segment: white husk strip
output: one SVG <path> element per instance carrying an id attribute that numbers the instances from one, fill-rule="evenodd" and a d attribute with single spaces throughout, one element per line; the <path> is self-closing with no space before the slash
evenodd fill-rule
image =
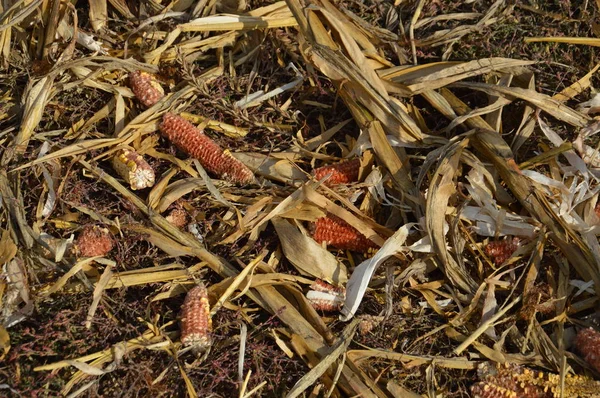
<path id="1" fill-rule="evenodd" d="M 412 227 L 416 225 L 415 223 L 409 223 L 401 227 L 393 236 L 389 238 L 372 258 L 364 261 L 356 268 L 351 276 L 346 289 L 346 299 L 343 307 L 341 311 L 340 320 L 347 321 L 351 319 L 360 305 L 372 276 L 379 266 L 388 258 L 396 254 L 408 250 L 403 245 L 407 238 Z"/>

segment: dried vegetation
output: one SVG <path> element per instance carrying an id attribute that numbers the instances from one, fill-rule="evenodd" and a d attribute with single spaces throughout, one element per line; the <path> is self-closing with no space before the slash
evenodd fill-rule
<path id="1" fill-rule="evenodd" d="M 600 166 L 598 142 L 600 102 L 595 95 L 598 2 L 549 1 L 538 5 L 507 2 L 304 0 L 267 1 L 249 0 L 150 2 L 91 0 L 78 2 L 5 0 L 0 7 L 0 395 L 28 396 L 379 397 L 519 397 L 597 397 L 600 339 L 597 334 L 600 287 Z"/>

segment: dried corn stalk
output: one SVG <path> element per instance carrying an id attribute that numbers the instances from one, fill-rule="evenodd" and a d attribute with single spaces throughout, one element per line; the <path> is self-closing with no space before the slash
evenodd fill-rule
<path id="1" fill-rule="evenodd" d="M 321 167 L 314 170 L 314 175 L 316 179 L 320 180 L 330 174 L 331 174 L 330 178 L 325 181 L 325 185 L 330 186 L 341 184 L 345 184 L 357 181 L 360 168 L 360 160 L 359 158 L 330 165 Z"/>
<path id="2" fill-rule="evenodd" d="M 137 99 L 145 106 L 150 107 L 164 97 L 164 90 L 157 80 L 156 77 L 146 72 L 140 71 L 134 71 L 129 76 L 129 83 L 132 90 Z"/>
<path id="3" fill-rule="evenodd" d="M 152 187 L 155 181 L 155 174 L 153 169 L 145 160 L 141 155 L 134 151 L 129 149 L 124 149 L 117 152 L 117 153 L 112 159 L 112 165 L 116 172 L 128 183 L 129 183 L 132 190 L 137 190 Z"/>
<path id="4" fill-rule="evenodd" d="M 254 182 L 254 175 L 252 171 L 237 159 L 227 150 L 223 151 L 216 143 L 202 132 L 202 131 L 180 116 L 170 113 L 166 113 L 163 118 L 160 128 L 163 134 L 180 149 L 190 155 L 199 160 L 203 167 L 209 171 L 220 177 L 235 183 L 246 184 Z"/>
<path id="5" fill-rule="evenodd" d="M 191 346 L 196 354 L 206 351 L 211 346 L 212 342 L 211 334 L 212 330 L 212 321 L 210 317 L 210 306 L 206 287 L 202 283 L 189 291 L 182 306 L 181 335 L 181 341 L 184 346 Z"/>

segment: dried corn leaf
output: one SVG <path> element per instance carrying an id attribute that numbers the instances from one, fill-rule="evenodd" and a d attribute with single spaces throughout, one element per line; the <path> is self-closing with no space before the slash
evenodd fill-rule
<path id="1" fill-rule="evenodd" d="M 426 211 L 425 215 L 428 233 L 440 263 L 442 271 L 454 285 L 468 292 L 475 291 L 477 286 L 466 269 L 453 258 L 447 248 L 445 226 L 447 209 L 451 196 L 456 193 L 456 186 L 455 179 L 463 149 L 468 145 L 468 140 L 462 140 L 457 143 L 448 145 L 431 180 L 427 198 Z"/>
<path id="2" fill-rule="evenodd" d="M 13 170 L 16 171 L 24 169 L 40 163 L 55 159 L 58 159 L 69 156 L 74 156 L 82 154 L 92 150 L 103 148 L 115 144 L 120 144 L 119 140 L 111 138 L 106 139 L 93 139 L 81 141 L 51 153 L 20 166 Z"/>
<path id="3" fill-rule="evenodd" d="M 25 151 L 33 134 L 34 130 L 38 125 L 42 118 L 46 106 L 53 91 L 54 80 L 55 76 L 53 74 L 42 77 L 38 82 L 30 82 L 25 92 L 24 109 L 22 121 L 19 131 L 13 142 L 13 151 L 6 151 L 2 160 L 4 164 L 8 163 L 13 156 L 21 156 Z"/>
<path id="4" fill-rule="evenodd" d="M 422 93 L 426 91 L 435 90 L 449 85 L 458 81 L 494 72 L 510 72 L 512 69 L 534 64 L 534 61 L 517 60 L 506 58 L 485 58 L 462 63 L 450 62 L 435 63 L 404 68 L 395 68 L 384 72 L 380 72 L 380 77 L 404 84 L 410 90 L 413 95 Z"/>
<path id="5" fill-rule="evenodd" d="M 323 358 L 321 360 L 318 365 L 313 368 L 300 379 L 291 389 L 286 396 L 286 398 L 295 398 L 299 396 L 330 368 L 337 360 L 340 356 L 346 352 L 347 348 L 352 341 L 360 320 L 356 319 L 345 327 L 340 337 L 331 348 L 329 353 Z"/>
<path id="6" fill-rule="evenodd" d="M 595 64 L 597 65 L 593 68 L 585 75 L 577 81 L 573 83 L 569 86 L 565 88 L 558 93 L 553 96 L 553 99 L 560 101 L 566 101 L 575 97 L 580 94 L 591 86 L 591 79 L 592 77 L 600 67 L 600 64 Z"/>
<path id="7" fill-rule="evenodd" d="M 323 248 L 311 238 L 305 235 L 295 226 L 285 219 L 277 217 L 271 219 L 271 223 L 275 226 L 285 256 L 296 268 L 302 275 L 309 275 L 338 285 L 346 282 L 348 277 L 345 265 L 337 261 L 334 255 Z"/>
<path id="8" fill-rule="evenodd" d="M 178 28 L 181 32 L 197 32 L 220 31 L 232 31 L 273 28 L 290 27 L 296 26 L 296 20 L 289 14 L 282 13 L 275 16 L 269 16 L 259 17 L 240 15 L 218 15 L 200 18 L 191 21 L 191 22 L 179 25 Z"/>
<path id="9" fill-rule="evenodd" d="M 49 286 L 42 288 L 39 292 L 42 296 L 46 296 L 57 292 L 63 288 L 71 277 L 72 277 L 86 266 L 92 263 L 96 260 L 102 257 L 87 257 L 79 261 L 75 264 L 63 275 L 53 284 Z"/>
<path id="10" fill-rule="evenodd" d="M 178 280 L 182 282 L 188 279 L 192 275 L 202 268 L 202 263 L 187 268 L 179 264 L 172 264 L 136 270 L 121 272 L 112 275 L 106 284 L 105 289 L 116 289 L 124 287 L 133 286 L 147 285 L 160 282 L 168 282 Z M 90 278 L 91 283 L 97 283 L 97 279 Z"/>
<path id="11" fill-rule="evenodd" d="M 188 193 L 201 189 L 206 190 L 206 181 L 201 178 L 185 178 L 168 185 L 164 190 L 156 207 L 161 214 L 172 204 Z"/>
<path id="12" fill-rule="evenodd" d="M 106 0 L 89 0 L 89 20 L 93 28 L 96 32 L 102 29 L 106 26 L 108 17 L 107 12 L 107 4 Z"/>
<path id="13" fill-rule="evenodd" d="M 102 274 L 95 287 L 93 294 L 92 302 L 88 311 L 87 317 L 85 325 L 88 330 L 91 327 L 93 318 L 103 293 L 113 273 L 112 268 L 116 265 L 115 261 L 103 261 L 105 268 Z"/>
<path id="14" fill-rule="evenodd" d="M 2 275 L 4 280 L 0 286 L 0 326 L 8 328 L 22 321 L 34 311 L 34 304 L 30 296 L 27 272 L 24 263 L 17 257 L 15 257 L 2 265 Z M 2 290 L 5 290 L 4 295 L 2 295 Z"/>
<path id="15" fill-rule="evenodd" d="M 600 46 L 600 38 L 578 37 L 529 37 L 524 39 L 524 43 L 543 42 L 548 42 L 563 43 L 577 45 Z"/>
<path id="16" fill-rule="evenodd" d="M 341 311 L 340 320 L 347 321 L 353 317 L 359 306 L 373 275 L 379 266 L 390 257 L 407 250 L 404 244 L 410 232 L 410 229 L 416 224 L 410 223 L 400 227 L 393 236 L 388 239 L 373 257 L 364 261 L 356 267 L 351 276 L 346 288 L 346 297 L 344 305 Z"/>
<path id="17" fill-rule="evenodd" d="M 552 233 L 552 238 L 565 257 L 584 280 L 593 280 L 595 284 L 600 284 L 600 272 L 595 265 L 595 261 L 589 248 L 575 231 L 564 222 L 553 210 L 548 200 L 522 173 L 514 161 L 513 155 L 509 147 L 498 133 L 487 131 L 479 131 L 471 137 L 472 144 L 495 166 L 498 172 L 511 191 L 517 198 L 523 207 Z"/>
<path id="18" fill-rule="evenodd" d="M 4 326 L 0 325 L 0 360 L 3 360 L 10 350 L 11 345 L 10 344 L 10 336 Z"/>
<path id="19" fill-rule="evenodd" d="M 193 255 L 193 249 L 182 245 L 157 230 L 137 225 L 127 225 L 122 227 L 123 229 L 130 230 L 141 235 L 147 240 L 171 256 L 175 257 L 180 256 L 188 256 Z"/>
<path id="20" fill-rule="evenodd" d="M 281 153 L 270 155 L 266 155 L 258 153 L 233 153 L 234 157 L 246 165 L 254 172 L 259 175 L 272 180 L 293 185 L 297 185 L 306 181 L 307 177 L 305 173 L 294 164 L 294 160 L 299 155 L 292 153 Z"/>
<path id="21" fill-rule="evenodd" d="M 370 358 L 375 358 L 392 361 L 410 362 L 414 366 L 421 364 L 431 363 L 433 360 L 438 366 L 450 369 L 459 369 L 472 370 L 476 369 L 479 362 L 475 361 L 470 361 L 463 358 L 449 358 L 438 356 L 420 356 L 403 353 L 399 353 L 376 349 L 371 349 L 367 350 L 351 350 L 347 352 L 348 359 L 358 364 Z"/>
<path id="22" fill-rule="evenodd" d="M 537 92 L 533 90 L 514 87 L 504 87 L 482 83 L 462 82 L 452 84 L 452 87 L 472 89 L 478 91 L 482 91 L 490 95 L 500 95 L 510 99 L 520 99 L 528 102 L 553 116 L 558 119 L 578 127 L 585 127 L 589 122 L 589 117 L 572 109 L 549 96 Z"/>
<path id="23" fill-rule="evenodd" d="M 16 245 L 11 238 L 8 230 L 2 230 L 2 235 L 0 239 L 0 264 L 4 265 L 13 259 L 17 253 L 18 249 Z"/>
<path id="24" fill-rule="evenodd" d="M 244 128 L 239 127 L 218 121 L 208 119 L 202 116 L 191 114 L 183 111 L 180 115 L 184 118 L 197 125 L 201 124 L 207 128 L 222 133 L 227 136 L 233 138 L 243 138 L 248 134 L 249 130 Z"/>

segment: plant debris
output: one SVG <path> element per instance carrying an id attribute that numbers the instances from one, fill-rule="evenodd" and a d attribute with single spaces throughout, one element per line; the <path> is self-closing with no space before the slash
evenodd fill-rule
<path id="1" fill-rule="evenodd" d="M 2 1 L 0 15 L 0 396 L 419 397 L 598 397 L 598 301 L 600 297 L 600 177 L 597 58 L 599 2 L 432 1 L 335 0 L 126 2 L 101 0 L 73 1 Z"/>

